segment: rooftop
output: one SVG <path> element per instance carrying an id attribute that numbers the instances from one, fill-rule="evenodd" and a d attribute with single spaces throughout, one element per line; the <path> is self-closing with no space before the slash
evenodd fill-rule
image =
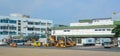
<path id="1" fill-rule="evenodd" d="M 92 22 L 92 20 L 87 19 L 85 20 L 79 20 L 80 23 L 87 22 Z"/>

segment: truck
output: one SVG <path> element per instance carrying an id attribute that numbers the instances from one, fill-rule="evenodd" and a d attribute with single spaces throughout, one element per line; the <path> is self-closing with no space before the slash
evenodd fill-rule
<path id="1" fill-rule="evenodd" d="M 95 44 L 95 38 L 83 38 L 81 39 L 82 41 L 83 46 L 94 46 Z"/>
<path id="2" fill-rule="evenodd" d="M 104 48 L 111 48 L 112 46 L 112 42 L 110 38 L 104 38 L 103 40 L 103 44 Z"/>

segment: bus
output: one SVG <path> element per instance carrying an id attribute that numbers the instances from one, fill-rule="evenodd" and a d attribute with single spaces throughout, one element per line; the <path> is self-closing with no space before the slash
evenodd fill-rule
<path id="1" fill-rule="evenodd" d="M 10 46 L 12 43 L 16 43 L 18 45 L 25 45 L 27 42 L 27 40 L 19 39 L 15 39 L 11 40 Z"/>

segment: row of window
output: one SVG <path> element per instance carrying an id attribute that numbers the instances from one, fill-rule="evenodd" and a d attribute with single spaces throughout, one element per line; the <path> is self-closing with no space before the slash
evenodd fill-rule
<path id="1" fill-rule="evenodd" d="M 95 29 L 95 31 L 112 31 L 112 29 Z M 64 32 L 70 32 L 70 30 L 64 30 Z"/>
<path id="2" fill-rule="evenodd" d="M 64 30 L 64 32 L 70 32 L 70 30 Z"/>
<path id="3" fill-rule="evenodd" d="M 0 26 L 0 29 L 6 30 L 4 29 L 16 30 L 16 27 L 14 26 Z"/>
<path id="4" fill-rule="evenodd" d="M 27 28 L 28 31 L 40 31 L 40 28 Z"/>
<path id="5" fill-rule="evenodd" d="M 0 23 L 11 23 L 16 24 L 16 20 L 12 20 L 6 19 L 0 19 Z"/>
<path id="6" fill-rule="evenodd" d="M 43 28 L 39 29 L 41 28 L 27 28 L 28 31 L 40 31 L 41 29 L 41 32 L 45 31 L 47 29 Z"/>
<path id="7" fill-rule="evenodd" d="M 95 29 L 95 31 L 112 31 L 112 29 Z"/>
<path id="8" fill-rule="evenodd" d="M 0 35 L 9 35 L 7 34 L 12 35 L 16 35 L 16 32 L 12 31 L 8 32 L 9 31 L 0 31 Z"/>
<path id="9" fill-rule="evenodd" d="M 51 25 L 51 23 L 46 23 L 34 22 L 28 22 L 28 25 L 43 25 L 43 26 L 47 25 Z"/>

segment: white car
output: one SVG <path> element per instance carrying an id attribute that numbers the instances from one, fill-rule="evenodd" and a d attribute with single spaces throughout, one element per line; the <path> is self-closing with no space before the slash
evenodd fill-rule
<path id="1" fill-rule="evenodd" d="M 0 46 L 3 46 L 8 44 L 4 42 L 0 42 Z"/>
<path id="2" fill-rule="evenodd" d="M 104 48 L 111 48 L 112 46 L 110 42 L 104 42 Z"/>

